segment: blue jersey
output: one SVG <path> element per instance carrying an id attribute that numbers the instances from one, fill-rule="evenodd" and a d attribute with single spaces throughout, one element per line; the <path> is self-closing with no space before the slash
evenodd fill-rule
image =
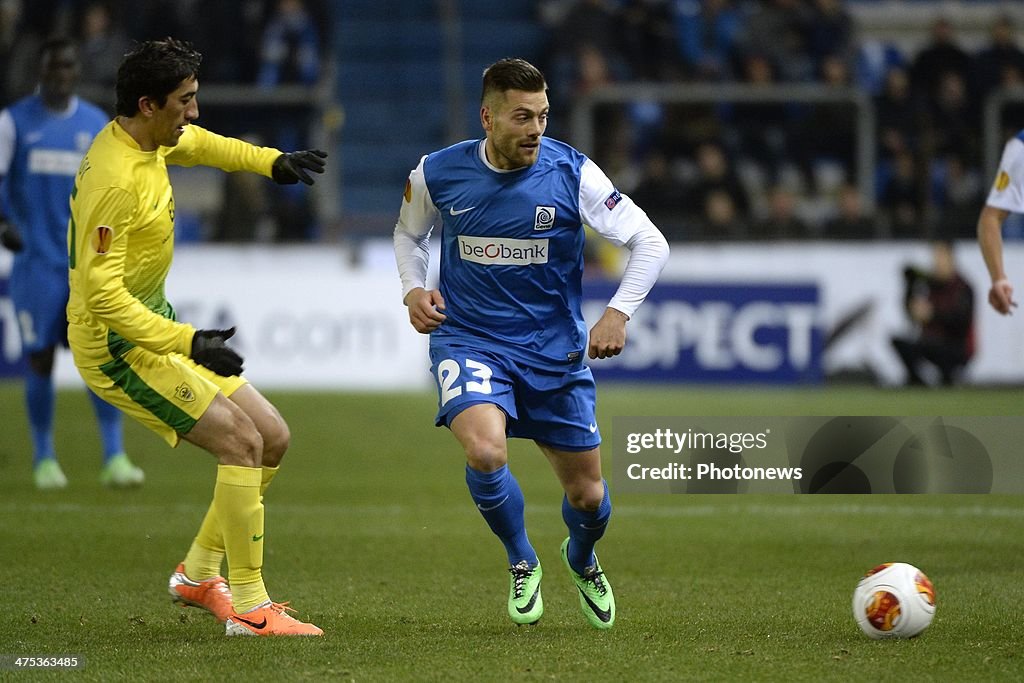
<path id="1" fill-rule="evenodd" d="M 466 141 L 427 156 L 423 163 L 423 176 L 430 196 L 443 221 L 439 288 L 446 304 L 447 321 L 430 336 L 440 342 L 482 344 L 535 366 L 562 370 L 580 360 L 586 345 L 587 332 L 581 311 L 584 233 L 579 206 L 581 169 L 587 157 L 562 142 L 544 138 L 537 162 L 526 168 L 502 173 L 485 164 L 480 155 L 481 141 Z"/>
<path id="2" fill-rule="evenodd" d="M 4 176 L 0 189 L 0 208 L 22 237 L 25 247 L 15 260 L 31 260 L 66 269 L 67 265 L 67 231 L 69 216 L 69 198 L 80 163 L 93 138 L 110 118 L 96 106 L 73 97 L 66 112 L 53 112 L 46 107 L 37 94 L 17 101 L 0 115 L 0 176 Z"/>

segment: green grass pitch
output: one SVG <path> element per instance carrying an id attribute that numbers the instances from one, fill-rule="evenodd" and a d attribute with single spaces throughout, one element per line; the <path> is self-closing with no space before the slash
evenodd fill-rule
<path id="1" fill-rule="evenodd" d="M 463 460 L 447 430 L 432 427 L 434 398 L 425 394 L 268 393 L 292 426 L 293 445 L 267 498 L 265 577 L 271 594 L 326 630 L 323 639 L 228 639 L 210 616 L 172 606 L 165 591 L 167 576 L 182 558 L 212 494 L 214 460 L 188 444 L 174 450 L 136 424 L 127 425 L 127 448 L 148 475 L 145 488 L 128 492 L 106 491 L 97 484 L 98 446 L 89 403 L 80 391 L 59 393 L 57 447 L 72 486 L 64 492 L 42 494 L 31 488 L 30 451 L 19 384 L 0 383 L 0 655 L 84 655 L 86 669 L 32 679 L 139 680 L 524 681 L 557 680 L 616 681 L 1018 681 L 1024 671 L 1024 499 L 1014 496 L 614 495 L 615 514 L 599 555 L 615 588 L 619 611 L 615 629 L 600 633 L 587 626 L 557 553 L 565 532 L 560 516 L 560 488 L 534 445 L 513 441 L 510 462 L 526 493 L 528 529 L 545 567 L 545 617 L 534 627 L 515 627 L 504 613 L 508 578 L 503 551 L 469 501 L 463 478 Z M 1017 415 L 1022 404 L 1019 390 L 896 391 L 850 388 L 810 390 L 627 387 L 599 385 L 600 415 L 607 439 L 615 415 Z M 882 561 L 909 561 L 928 572 L 939 598 L 935 621 L 921 637 L 907 641 L 870 641 L 860 633 L 849 612 L 852 590 L 862 572 Z M 0 680 L 23 680 L 28 676 L 2 670 Z"/>

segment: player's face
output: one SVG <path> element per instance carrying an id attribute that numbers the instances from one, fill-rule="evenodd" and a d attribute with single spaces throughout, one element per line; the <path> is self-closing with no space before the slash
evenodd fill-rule
<path id="1" fill-rule="evenodd" d="M 481 109 L 481 120 L 487 137 L 486 148 L 488 161 L 499 169 L 508 170 L 529 166 L 537 161 L 541 138 L 546 128 L 549 109 L 549 104 L 546 92 L 526 92 L 518 90 L 509 90 L 504 93 L 490 96 Z"/>
<path id="2" fill-rule="evenodd" d="M 40 69 L 40 91 L 45 101 L 55 103 L 61 100 L 65 100 L 72 95 L 80 73 L 80 66 L 76 50 L 72 45 L 57 49 L 52 49 L 43 54 Z"/>
<path id="3" fill-rule="evenodd" d="M 193 77 L 182 81 L 176 90 L 169 94 L 163 107 L 155 107 L 153 117 L 154 140 L 158 145 L 170 147 L 176 146 L 184 131 L 184 127 L 197 119 L 199 114 L 196 96 L 199 87 L 198 80 Z"/>

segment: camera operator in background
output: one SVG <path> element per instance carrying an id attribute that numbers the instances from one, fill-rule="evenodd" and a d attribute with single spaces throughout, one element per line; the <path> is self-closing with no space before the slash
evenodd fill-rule
<path id="1" fill-rule="evenodd" d="M 906 368 L 909 385 L 923 386 L 927 384 L 920 374 L 923 367 L 930 365 L 937 369 L 942 386 L 950 386 L 974 354 L 974 297 L 972 288 L 956 270 L 952 242 L 939 240 L 932 243 L 933 269 L 929 272 L 909 266 L 904 269 L 905 287 L 904 303 L 907 313 L 917 332 L 914 338 L 894 337 L 892 343 Z"/>

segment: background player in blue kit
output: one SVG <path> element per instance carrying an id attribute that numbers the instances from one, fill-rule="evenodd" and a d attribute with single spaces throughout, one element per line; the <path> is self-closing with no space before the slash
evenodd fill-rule
<path id="1" fill-rule="evenodd" d="M 16 102 L 0 113 L 0 228 L 4 245 L 15 252 L 10 288 L 18 320 L 23 352 L 27 355 L 26 400 L 33 443 L 34 481 L 39 489 L 58 489 L 67 486 L 67 480 L 57 461 L 53 440 L 54 392 L 52 373 L 56 346 L 67 345 L 66 305 L 69 297 L 67 230 L 69 215 L 69 198 L 78 167 L 95 134 L 110 120 L 104 112 L 73 94 L 80 70 L 77 48 L 69 39 L 57 38 L 45 42 L 40 51 L 40 83 L 37 93 Z M 90 392 L 100 429 L 104 458 L 100 481 L 107 486 L 128 487 L 143 484 L 144 472 L 130 462 L 123 449 L 121 412 Z"/>
<path id="2" fill-rule="evenodd" d="M 620 353 L 625 343 L 625 324 L 654 284 L 668 256 L 668 243 L 643 211 L 616 189 L 597 165 L 567 144 L 543 137 L 549 108 L 544 76 L 522 59 L 503 59 L 484 71 L 481 116 L 485 139 L 462 142 L 424 157 L 409 176 L 393 243 L 411 323 L 418 332 L 430 334 L 430 356 L 440 395 L 436 425 L 447 425 L 465 451 L 467 485 L 480 513 L 505 546 L 510 566 L 509 615 L 515 623 L 534 623 L 542 617 L 541 564 L 525 530 L 523 493 L 507 465 L 507 436 L 533 439 L 547 457 L 564 490 L 562 513 L 570 534 L 561 546 L 561 556 L 578 590 L 581 609 L 594 628 L 611 628 L 616 615 L 612 589 L 593 550 L 610 520 L 611 502 L 601 470 L 595 384 L 583 357 L 606 358 Z M 630 257 L 617 292 L 588 336 L 581 312 L 584 223 L 615 244 L 629 248 Z M 441 228 L 440 284 L 437 290 L 426 290 L 429 236 L 434 227 Z"/>

